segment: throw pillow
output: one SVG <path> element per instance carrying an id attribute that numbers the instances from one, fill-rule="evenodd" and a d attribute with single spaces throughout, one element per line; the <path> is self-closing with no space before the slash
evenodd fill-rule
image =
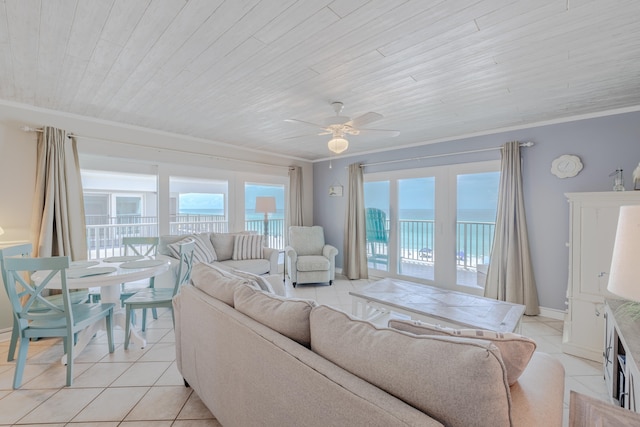
<path id="1" fill-rule="evenodd" d="M 210 239 L 215 250 L 217 257 L 217 261 L 224 261 L 232 259 L 234 247 L 235 236 L 241 234 L 250 234 L 250 232 L 246 232 L 232 233 L 211 233 Z"/>
<path id="2" fill-rule="evenodd" d="M 167 247 L 171 256 L 175 258 L 180 258 L 180 245 L 191 241 L 195 241 L 193 256 L 194 263 L 198 263 L 202 262 L 207 263 L 212 262 L 216 260 L 215 253 L 211 244 L 207 236 L 195 234 L 191 234 L 173 243 L 168 244 Z"/>
<path id="3" fill-rule="evenodd" d="M 490 342 L 452 337 L 430 336 L 420 336 L 388 328 L 378 328 L 369 322 L 355 319 L 345 313 L 327 306 L 320 305 L 312 309 L 310 317 L 311 349 L 315 352 L 357 376 L 371 383 L 426 413 L 446 426 L 509 426 L 511 401 L 510 392 L 499 350 Z M 459 410 L 461 400 L 469 410 Z"/>
<path id="4" fill-rule="evenodd" d="M 223 302 L 234 308 L 234 292 L 238 287 L 247 286 L 253 286 L 250 282 L 229 272 L 212 265 L 204 263 L 200 263 L 193 266 L 191 278 L 193 285 L 209 295 Z"/>
<path id="5" fill-rule="evenodd" d="M 217 257 L 213 246 L 211 242 L 209 233 L 200 233 L 198 234 L 194 234 L 191 236 L 195 239 L 194 256 L 194 260 L 207 263 L 213 262 L 217 260 Z"/>
<path id="6" fill-rule="evenodd" d="M 312 308 L 317 304 L 312 300 L 286 298 L 266 293 L 244 286 L 236 289 L 234 296 L 234 305 L 237 310 L 274 330 L 306 347 L 310 347 L 310 332 L 309 315 Z"/>
<path id="7" fill-rule="evenodd" d="M 248 234 L 235 235 L 232 259 L 236 260 L 259 259 L 263 258 L 264 239 L 264 235 Z"/>
<path id="8" fill-rule="evenodd" d="M 272 286 L 266 279 L 261 276 L 252 273 L 234 269 L 233 272 L 234 275 L 241 277 L 255 284 L 254 288 L 255 287 L 269 293 L 276 294 Z"/>
<path id="9" fill-rule="evenodd" d="M 391 319 L 388 323 L 389 327 L 419 335 L 436 335 L 478 339 L 491 341 L 500 351 L 504 364 L 506 368 L 509 385 L 513 385 L 520 376 L 527 366 L 536 348 L 536 343 L 531 339 L 518 334 L 475 329 L 456 329 L 439 326 L 421 322 L 416 320 L 407 320 Z"/>

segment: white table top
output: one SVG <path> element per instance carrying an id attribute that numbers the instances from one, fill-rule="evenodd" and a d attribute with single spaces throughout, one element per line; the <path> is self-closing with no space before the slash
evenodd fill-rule
<path id="1" fill-rule="evenodd" d="M 391 308 L 395 308 L 436 319 L 453 322 L 463 327 L 488 329 L 498 331 L 515 331 L 525 310 L 525 306 L 430 286 L 393 279 L 383 279 L 366 287 L 361 290 L 349 292 L 351 296 L 383 304 Z"/>
<path id="2" fill-rule="evenodd" d="M 109 267 L 115 269 L 113 272 L 106 274 L 89 275 L 75 278 L 70 276 L 70 273 L 73 269 L 73 264 L 67 271 L 67 285 L 68 289 L 81 289 L 117 285 L 124 283 L 132 282 L 156 276 L 165 272 L 169 269 L 170 265 L 169 261 L 163 259 L 161 264 L 149 267 L 137 268 L 122 268 L 121 265 L 125 262 L 106 262 L 103 260 L 99 260 L 98 264 L 87 267 L 88 269 Z M 50 283 L 48 287 L 54 289 L 60 289 L 60 282 L 54 278 Z M 37 282 L 43 272 L 37 272 L 31 278 Z M 145 260 L 155 259 L 152 257 L 146 257 Z"/>

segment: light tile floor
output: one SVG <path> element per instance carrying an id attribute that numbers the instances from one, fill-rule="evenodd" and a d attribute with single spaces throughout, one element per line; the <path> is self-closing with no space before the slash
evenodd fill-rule
<path id="1" fill-rule="evenodd" d="M 184 386 L 175 364 L 174 338 L 170 312 L 162 312 L 158 320 L 150 322 L 146 334 L 147 348 L 123 350 L 123 332 L 116 332 L 116 351 L 112 354 L 108 354 L 105 333 L 99 334 L 77 358 L 74 367 L 74 382 L 72 387 L 64 387 L 66 368 L 60 364 L 62 345 L 58 339 L 41 340 L 31 344 L 22 387 L 18 390 L 12 390 L 14 362 L 7 362 L 8 342 L 0 342 L 0 425 L 101 427 L 130 426 L 154 426 L 199 427 L 220 425 L 191 389 Z M 552 354 L 562 362 L 566 370 L 565 393 L 565 426 L 568 419 L 569 390 L 574 390 L 607 401 L 601 364 L 561 353 L 562 321 L 539 317 L 524 317 L 522 333 L 536 340 L 539 350 Z M 348 292 L 367 285 L 374 280 L 336 280 L 333 285 L 300 285 L 295 289 L 287 285 L 287 295 L 307 298 L 351 312 L 351 298 Z"/>

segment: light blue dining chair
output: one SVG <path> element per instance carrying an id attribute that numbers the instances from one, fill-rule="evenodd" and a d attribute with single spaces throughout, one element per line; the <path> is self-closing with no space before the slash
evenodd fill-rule
<path id="1" fill-rule="evenodd" d="M 113 303 L 89 304 L 73 304 L 67 287 L 66 274 L 69 263 L 69 257 L 33 258 L 4 258 L 4 268 L 6 276 L 5 287 L 12 307 L 14 318 L 17 324 L 20 342 L 14 377 L 13 388 L 17 389 L 21 385 L 30 339 L 34 338 L 61 337 L 67 360 L 67 368 L 66 385 L 71 387 L 73 378 L 74 335 L 102 319 L 106 319 L 109 353 L 114 352 L 113 331 Z M 54 278 L 59 281 L 62 289 L 62 305 L 54 304 L 42 295 L 44 291 Z M 33 283 L 28 278 L 30 274 L 38 271 L 47 273 L 40 283 Z"/>
<path id="2" fill-rule="evenodd" d="M 26 243 L 0 249 L 0 270 L 3 283 L 8 283 L 4 266 L 4 260 L 9 257 L 31 257 L 32 249 L 32 243 Z M 13 361 L 15 357 L 15 352 L 19 335 L 17 320 L 14 318 L 9 350 L 7 356 L 7 361 Z M 88 298 L 88 291 L 84 290 L 78 290 L 70 293 L 72 302 L 73 304 L 87 302 Z M 62 305 L 63 303 L 62 295 L 58 294 L 45 297 L 48 301 L 57 305 Z M 32 308 L 35 310 L 42 306 L 37 302 Z"/>
<path id="3" fill-rule="evenodd" d="M 145 332 L 146 324 L 146 309 L 151 308 L 170 308 L 175 325 L 172 303 L 173 298 L 179 291 L 181 286 L 190 281 L 193 262 L 193 253 L 195 245 L 195 241 L 191 241 L 179 245 L 179 265 L 175 284 L 173 288 L 152 288 L 140 291 L 135 294 L 124 301 L 126 313 L 125 349 L 128 349 L 130 340 L 130 331 L 133 310 L 139 309 L 143 309 L 141 330 Z"/>

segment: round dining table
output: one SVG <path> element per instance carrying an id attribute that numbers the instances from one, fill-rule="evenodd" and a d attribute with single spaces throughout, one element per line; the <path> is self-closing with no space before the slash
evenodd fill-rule
<path id="1" fill-rule="evenodd" d="M 99 260 L 79 261 L 72 262 L 67 270 L 67 289 L 76 289 L 100 288 L 101 301 L 107 303 L 111 302 L 115 304 L 114 313 L 114 325 L 126 330 L 126 317 L 120 301 L 121 284 L 134 282 L 155 277 L 169 270 L 170 264 L 169 260 L 152 257 L 132 256 L 117 256 Z M 75 346 L 74 355 L 79 354 L 86 346 L 101 326 L 94 326 L 86 329 L 79 334 Z M 143 336 L 138 333 L 136 329 L 131 328 L 131 342 L 138 345 L 143 349 L 146 345 L 146 341 Z M 56 289 L 61 289 L 60 281 L 55 279 L 50 282 L 49 288 Z M 39 272 L 32 275 L 32 280 L 38 282 L 38 275 L 45 272 Z M 61 359 L 66 364 L 66 356 Z M 95 325 L 104 324 L 106 322 L 99 322 Z"/>

